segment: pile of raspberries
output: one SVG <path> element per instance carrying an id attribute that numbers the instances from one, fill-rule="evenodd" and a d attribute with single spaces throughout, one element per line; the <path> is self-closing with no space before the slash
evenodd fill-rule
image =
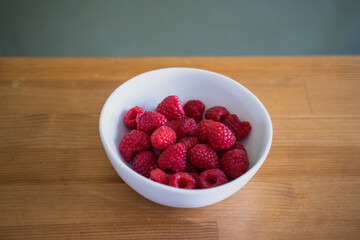
<path id="1" fill-rule="evenodd" d="M 129 162 L 133 161 L 133 170 L 138 173 L 156 182 L 182 189 L 201 189 L 219 186 L 242 175 L 247 171 L 249 164 L 247 152 L 244 146 L 238 141 L 248 136 L 251 130 L 250 122 L 240 120 L 236 114 L 231 114 L 224 106 L 215 106 L 210 108 L 205 112 L 205 106 L 200 100 L 189 100 L 183 107 L 179 98 L 172 94 L 159 103 L 155 111 L 145 110 L 138 106 L 132 108 L 124 115 L 124 123 L 131 131 L 124 135 L 119 146 L 120 152 L 125 161 Z M 206 119 L 202 118 L 204 111 Z"/>

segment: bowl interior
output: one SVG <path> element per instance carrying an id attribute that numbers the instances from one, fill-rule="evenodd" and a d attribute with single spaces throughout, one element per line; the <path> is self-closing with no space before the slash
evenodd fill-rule
<path id="1" fill-rule="evenodd" d="M 264 154 L 266 155 L 270 147 L 272 135 L 272 129 L 270 117 L 261 103 L 250 91 L 235 81 L 220 74 L 199 69 L 185 68 L 168 68 L 147 72 L 139 75 L 126 82 L 116 89 L 108 99 L 104 106 L 101 114 L 100 127 L 100 131 L 104 144 L 115 157 L 115 161 L 119 161 L 129 166 L 122 158 L 119 152 L 118 147 L 121 138 L 129 131 L 123 123 L 124 114 L 131 108 L 137 105 L 141 107 L 145 110 L 155 110 L 156 106 L 166 97 L 170 95 L 177 95 L 181 100 L 184 105 L 188 100 L 197 99 L 201 100 L 205 105 L 206 109 L 218 105 L 225 106 L 230 112 L 238 115 L 241 120 L 250 122 L 252 126 L 251 134 L 242 142 L 247 149 L 250 163 L 249 169 L 255 165 Z"/>

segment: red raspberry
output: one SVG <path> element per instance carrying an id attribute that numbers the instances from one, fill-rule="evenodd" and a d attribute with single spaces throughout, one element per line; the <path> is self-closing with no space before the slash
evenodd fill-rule
<path id="1" fill-rule="evenodd" d="M 124 118 L 124 122 L 125 126 L 131 129 L 135 129 L 137 128 L 136 117 L 138 114 L 143 112 L 143 109 L 141 107 L 137 106 L 136 106 L 132 108 L 125 114 Z"/>
<path id="2" fill-rule="evenodd" d="M 183 108 L 186 116 L 190 118 L 193 118 L 198 124 L 202 119 L 202 115 L 205 110 L 205 106 L 201 101 L 197 100 L 190 100 L 185 104 Z"/>
<path id="3" fill-rule="evenodd" d="M 219 169 L 210 169 L 205 171 L 204 171 L 199 175 L 198 179 L 198 183 L 200 188 L 209 188 L 219 186 L 228 182 L 228 178 L 226 176 L 224 172 Z"/>
<path id="4" fill-rule="evenodd" d="M 235 143 L 232 147 L 227 150 L 223 150 L 218 152 L 219 159 L 220 158 L 221 158 L 225 152 L 236 149 L 240 149 L 245 151 L 246 152 L 247 152 L 245 148 L 241 143 L 237 142 L 235 142 Z"/>
<path id="5" fill-rule="evenodd" d="M 250 123 L 245 121 L 241 122 L 236 114 L 230 114 L 223 122 L 223 124 L 227 126 L 234 134 L 237 140 L 243 139 L 244 138 L 250 133 L 251 127 Z"/>
<path id="6" fill-rule="evenodd" d="M 170 169 L 174 172 L 180 172 L 184 171 L 186 162 L 186 148 L 183 144 L 179 143 L 176 144 L 171 146 L 170 146 L 159 155 L 158 162 L 159 167 L 164 170 L 169 169 Z"/>
<path id="7" fill-rule="evenodd" d="M 178 172 L 180 173 L 176 173 L 170 177 L 169 186 L 186 189 L 195 189 L 195 179 L 189 174 L 185 172 Z"/>
<path id="8" fill-rule="evenodd" d="M 150 172 L 155 169 L 157 168 L 157 158 L 156 154 L 152 151 L 145 151 L 137 153 L 133 161 L 133 170 L 138 173 L 148 178 L 150 176 Z"/>
<path id="9" fill-rule="evenodd" d="M 172 120 L 176 120 L 181 119 L 185 117 L 185 114 L 180 100 L 177 96 L 173 95 L 167 97 L 160 103 L 159 103 L 156 109 L 156 111 L 160 113 L 166 117 L 168 121 Z"/>
<path id="10" fill-rule="evenodd" d="M 209 120 L 203 120 L 198 124 L 199 130 L 199 138 L 200 142 L 207 143 L 208 141 L 208 137 L 207 133 L 209 126 L 215 121 Z"/>
<path id="11" fill-rule="evenodd" d="M 178 137 L 178 131 L 180 124 L 182 120 L 173 120 L 169 121 L 164 125 L 167 126 L 173 129 L 177 135 Z"/>
<path id="12" fill-rule="evenodd" d="M 188 137 L 184 137 L 178 140 L 178 143 L 183 143 L 187 150 L 187 152 L 193 147 L 197 144 L 199 144 L 199 139 L 196 137 L 190 136 Z"/>
<path id="13" fill-rule="evenodd" d="M 248 136 L 250 132 L 252 127 L 251 128 L 251 124 L 247 121 L 242 121 L 241 124 L 241 133 L 239 133 L 239 139 L 242 139 Z"/>
<path id="14" fill-rule="evenodd" d="M 157 128 L 152 134 L 150 138 L 153 148 L 160 150 L 164 150 L 165 149 L 176 142 L 176 134 L 174 130 L 169 127 L 165 126 L 160 126 L 162 127 Z"/>
<path id="15" fill-rule="evenodd" d="M 180 123 L 179 127 L 178 128 L 178 133 L 179 137 L 190 136 L 198 136 L 199 134 L 199 128 L 197 124 L 193 118 L 186 118 L 188 119 L 183 119 Z"/>
<path id="16" fill-rule="evenodd" d="M 132 130 L 132 131 L 128 133 L 122 138 L 119 146 L 119 150 L 125 161 L 130 162 L 133 158 L 137 152 L 149 149 L 151 146 L 150 137 L 145 133 L 141 131 L 137 130 Z"/>
<path id="17" fill-rule="evenodd" d="M 188 159 L 191 164 L 197 168 L 202 171 L 209 169 L 219 168 L 220 164 L 219 158 L 218 157 L 216 153 L 209 145 L 205 144 L 196 144 L 188 153 Z"/>
<path id="18" fill-rule="evenodd" d="M 228 149 L 233 146 L 236 140 L 235 136 L 234 135 L 230 129 L 221 123 L 219 122 L 213 122 L 209 127 L 207 132 L 208 140 L 209 145 L 213 148 L 214 151 L 216 151 Z"/>
<path id="19" fill-rule="evenodd" d="M 138 114 L 136 118 L 137 126 L 138 130 L 144 131 L 145 133 L 150 134 L 159 127 L 165 125 L 167 121 L 165 117 L 159 113 L 154 111 L 145 111 L 142 113 Z"/>
<path id="20" fill-rule="evenodd" d="M 198 177 L 199 179 L 199 173 L 195 172 L 188 172 L 188 174 L 192 176 L 195 180 L 195 188 L 197 189 L 201 188 L 199 186 L 199 182 Z"/>
<path id="21" fill-rule="evenodd" d="M 221 106 L 215 106 L 213 107 L 208 109 L 205 113 L 205 119 L 209 119 L 214 121 L 217 122 L 222 122 L 226 117 L 230 115 L 230 114 L 226 108 Z"/>
<path id="22" fill-rule="evenodd" d="M 162 170 L 158 168 L 156 169 L 151 171 L 150 176 L 149 178 L 154 181 L 160 183 L 167 185 L 168 185 L 169 181 L 169 175 L 165 172 Z"/>
<path id="23" fill-rule="evenodd" d="M 192 164 L 188 162 L 187 161 L 186 166 L 184 171 L 189 173 L 192 172 L 199 172 L 199 170 L 192 165 Z"/>
<path id="24" fill-rule="evenodd" d="M 240 176 L 246 172 L 248 168 L 249 164 L 247 154 L 245 151 L 238 149 L 233 149 L 235 150 L 228 151 L 222 156 L 221 161 L 221 168 L 230 179 L 234 179 Z"/>

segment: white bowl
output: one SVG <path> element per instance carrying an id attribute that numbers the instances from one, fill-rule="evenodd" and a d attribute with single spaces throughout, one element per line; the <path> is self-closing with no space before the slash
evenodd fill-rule
<path id="1" fill-rule="evenodd" d="M 146 198 L 157 203 L 167 206 L 189 208 L 206 206 L 223 200 L 235 193 L 251 179 L 263 163 L 270 149 L 272 138 L 272 125 L 270 117 L 262 103 L 248 90 L 237 82 L 223 75 L 204 70 L 189 68 L 165 68 L 144 73 L 134 77 L 121 85 L 111 94 L 104 105 L 101 113 L 99 125 L 101 139 L 107 155 L 116 171 L 125 182 L 137 192 Z M 192 99 L 200 99 L 205 105 L 206 109 L 218 105 L 225 106 L 231 113 L 238 114 L 239 118 L 250 122 L 253 130 L 243 143 L 247 150 L 249 159 L 249 170 L 240 177 L 225 184 L 214 188 L 193 190 L 180 189 L 157 183 L 142 176 L 131 169 L 131 165 L 122 159 L 118 147 L 121 139 L 128 131 L 123 122 L 124 113 L 134 106 L 140 106 L 145 110 L 154 110 L 158 104 L 168 95 L 177 95 L 181 100 L 183 104 Z"/>

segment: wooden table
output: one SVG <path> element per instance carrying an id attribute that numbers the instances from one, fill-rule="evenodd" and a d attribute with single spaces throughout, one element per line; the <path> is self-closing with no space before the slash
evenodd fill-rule
<path id="1" fill-rule="evenodd" d="M 0 239 L 192 239 L 360 239 L 360 56 L 340 56 L 336 57 L 187 58 L 102 58 L 96 59 L 0 58 Z M 99 136 L 98 125 L 99 115 L 104 101 L 117 86 L 136 75 L 149 70 L 173 66 L 181 66 L 208 69 L 228 76 L 240 82 L 255 94 L 264 103 L 272 118 L 274 129 L 273 145 L 266 161 L 254 178 L 241 190 L 229 198 L 212 206 L 195 209 L 179 209 L 162 206 L 145 199 L 125 184 L 115 172 L 105 154 Z"/>

